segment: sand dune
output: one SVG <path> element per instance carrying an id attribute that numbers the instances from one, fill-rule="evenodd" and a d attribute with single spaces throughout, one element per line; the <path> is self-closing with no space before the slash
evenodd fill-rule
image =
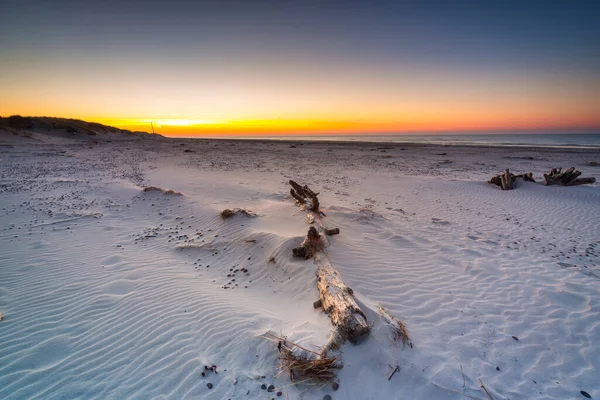
<path id="1" fill-rule="evenodd" d="M 598 178 L 598 170 L 584 164 L 598 155 L 589 150 L 460 148 L 431 146 L 391 145 L 383 155 L 370 144 L 308 143 L 291 148 L 286 142 L 184 141 L 160 139 L 152 142 L 102 143 L 92 148 L 78 141 L 33 143 L 19 139 L 12 148 L 0 147 L 0 313 L 0 398 L 154 398 L 185 399 L 269 398 L 277 396 L 260 388 L 272 384 L 289 399 L 366 399 L 393 398 L 436 399 L 487 398 L 479 379 L 496 399 L 582 398 L 581 390 L 599 398 L 600 322 L 600 186 L 549 187 L 524 181 L 508 193 L 484 181 L 506 167 L 539 175 L 551 167 L 573 165 Z M 285 373 L 278 376 L 276 346 L 262 337 L 267 330 L 282 334 L 312 349 L 324 343 L 332 326 L 326 315 L 311 306 L 318 297 L 313 262 L 293 259 L 290 250 L 300 243 L 309 225 L 288 194 L 287 179 L 309 182 L 319 192 L 327 224 L 342 229 L 326 250 L 373 325 L 371 337 L 358 346 L 346 345 L 340 350 L 345 367 L 339 372 L 340 388 L 292 385 Z M 414 348 L 404 348 L 391 340 L 391 329 L 379 318 L 379 303 L 406 323 Z M 220 219 L 220 210 L 238 207 L 251 209 L 258 217 Z M 184 196 L 167 196 L 159 191 L 142 191 L 150 186 L 181 192 Z M 219 373 L 205 372 L 204 366 L 215 364 Z M 400 370 L 387 380 L 396 365 Z"/>
<path id="2" fill-rule="evenodd" d="M 24 117 L 15 115 L 8 117 L 0 117 L 0 146 L 20 145 L 24 142 L 56 144 L 66 144 L 72 142 L 85 142 L 90 146 L 115 141 L 149 139 L 163 138 L 158 134 L 149 134 L 145 132 L 136 132 L 96 123 L 73 119 L 46 117 Z"/>

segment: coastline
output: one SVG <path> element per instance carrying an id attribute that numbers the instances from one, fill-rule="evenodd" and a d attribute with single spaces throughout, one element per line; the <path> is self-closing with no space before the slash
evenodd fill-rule
<path id="1" fill-rule="evenodd" d="M 392 398 L 402 391 L 407 398 L 454 399 L 485 396 L 477 379 L 481 378 L 495 398 L 575 398 L 582 389 L 594 397 L 600 394 L 596 373 L 600 366 L 600 347 L 596 339 L 600 305 L 600 250 L 597 217 L 600 213 L 600 186 L 558 187 L 519 181 L 514 191 L 502 191 L 486 181 L 506 168 L 519 173 L 532 171 L 537 180 L 550 168 L 575 166 L 587 176 L 600 177 L 598 151 L 575 149 L 473 147 L 343 142 L 304 142 L 174 139 L 90 141 L 87 137 L 47 142 L 22 138 L 0 149 L 0 218 L 6 223 L 0 230 L 0 343 L 0 376 L 4 377 L 0 398 L 15 399 L 41 396 L 69 398 L 80 397 L 259 398 L 265 394 L 260 385 L 273 385 L 291 399 L 321 399 L 328 394 L 336 399 Z M 338 390 L 292 384 L 287 376 L 279 375 L 277 346 L 261 337 L 267 331 L 282 334 L 312 350 L 325 342 L 331 327 L 328 317 L 312 307 L 317 295 L 314 262 L 294 259 L 291 254 L 307 232 L 307 220 L 289 195 L 289 178 L 308 184 L 319 193 L 327 225 L 341 228 L 326 251 L 373 325 L 370 337 L 358 346 L 343 345 Z M 377 310 L 379 303 L 405 323 L 415 348 L 395 346 Z M 252 209 L 257 218 L 238 216 L 222 221 L 220 211 L 238 207 Z M 182 193 L 181 197 L 143 189 L 150 186 Z M 202 375 L 205 365 L 217 365 L 219 373 Z M 390 381 L 390 365 L 402 368 Z"/>

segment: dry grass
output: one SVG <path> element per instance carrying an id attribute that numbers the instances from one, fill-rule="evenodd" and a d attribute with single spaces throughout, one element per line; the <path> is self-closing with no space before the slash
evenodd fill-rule
<path id="1" fill-rule="evenodd" d="M 250 210 L 244 209 L 237 208 L 233 209 L 226 209 L 222 211 L 221 211 L 220 215 L 222 219 L 227 219 L 232 217 L 238 214 L 240 214 L 244 215 L 248 217 L 256 217 L 256 214 Z"/>
<path id="2" fill-rule="evenodd" d="M 338 357 L 322 357 L 316 352 L 307 349 L 295 343 L 290 341 L 285 337 L 281 337 L 268 332 L 263 336 L 268 340 L 276 342 L 280 355 L 280 374 L 287 370 L 291 380 L 297 384 L 302 383 L 317 385 L 325 385 L 334 381 L 337 376 L 335 372 L 343 367 Z"/>
<path id="3" fill-rule="evenodd" d="M 413 347 L 413 345 L 408 334 L 405 324 L 400 320 L 391 314 L 379 304 L 379 312 L 384 321 L 388 324 L 392 326 L 393 332 L 394 333 L 393 340 L 396 342 L 402 342 L 403 347 L 407 346 Z"/>

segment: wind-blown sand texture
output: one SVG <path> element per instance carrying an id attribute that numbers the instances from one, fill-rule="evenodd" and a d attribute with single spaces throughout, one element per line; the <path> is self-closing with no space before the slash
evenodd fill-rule
<path id="1" fill-rule="evenodd" d="M 555 166 L 574 166 L 589 176 L 600 177 L 600 170 L 588 163 L 600 160 L 597 150 L 578 150 L 327 143 L 261 141 L 155 140 L 100 141 L 91 148 L 86 139 L 58 138 L 37 141 L 0 132 L 0 380 L 0 399 L 104 398 L 109 399 L 261 399 L 269 398 L 320 399 L 328 393 L 334 399 L 442 399 L 487 398 L 479 379 L 495 399 L 584 398 L 580 390 L 600 399 L 600 186 L 550 187 L 518 180 L 516 190 L 506 191 L 485 182 L 501 170 L 533 171 L 536 178 Z M 326 250 L 373 326 L 370 336 L 357 347 L 347 343 L 341 349 L 342 369 L 338 371 L 339 388 L 292 385 L 287 374 L 278 374 L 277 346 L 263 337 L 268 330 L 313 350 L 326 341 L 332 324 L 322 310 L 312 309 L 318 297 L 314 261 L 293 259 L 292 249 L 301 243 L 309 225 L 289 194 L 289 179 L 308 183 L 318 192 L 328 226 L 341 228 Z M 413 347 L 394 341 L 393 326 L 380 317 L 379 304 L 406 325 Z M 220 218 L 222 209 L 249 208 L 257 217 Z M 151 186 L 179 192 L 184 196 L 168 196 L 142 188 Z M 204 367 L 217 365 L 216 373 Z M 273 384 L 274 392 L 261 389 Z"/>

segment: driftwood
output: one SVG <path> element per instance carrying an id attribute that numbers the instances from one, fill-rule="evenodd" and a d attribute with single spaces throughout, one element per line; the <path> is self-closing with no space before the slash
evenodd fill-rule
<path id="1" fill-rule="evenodd" d="M 319 214 L 319 202 L 317 197 L 319 193 L 315 193 L 306 185 L 302 186 L 298 184 L 292 180 L 290 180 L 289 183 L 292 187 L 290 194 L 298 201 L 302 204 L 305 204 L 307 200 L 310 200 L 310 205 L 309 210 L 315 213 Z"/>
<path id="2" fill-rule="evenodd" d="M 500 186 L 502 190 L 510 190 L 514 188 L 514 184 L 517 178 L 521 178 L 525 181 L 530 181 L 535 183 L 532 172 L 527 173 L 518 175 L 511 174 L 507 168 L 503 174 L 492 177 L 487 183 L 494 184 Z"/>
<path id="3" fill-rule="evenodd" d="M 334 228 L 332 229 L 326 229 L 325 232 L 327 236 L 331 236 L 336 235 L 340 233 L 340 229 L 338 228 Z"/>
<path id="4" fill-rule="evenodd" d="M 321 251 L 314 255 L 314 259 L 318 266 L 317 277 L 317 284 L 323 309 L 329 316 L 334 326 L 327 343 L 323 349 L 323 354 L 327 354 L 327 351 L 337 349 L 347 340 L 354 344 L 357 344 L 371 331 L 366 316 L 354 299 L 352 289 L 344 284 L 338 271 L 330 261 L 326 254 Z"/>
<path id="5" fill-rule="evenodd" d="M 317 285 L 321 299 L 312 305 L 316 308 L 322 307 L 330 318 L 334 327 L 327 342 L 322 350 L 322 357 L 326 357 L 328 351 L 337 349 L 347 340 L 354 344 L 359 343 L 362 338 L 369 334 L 370 328 L 365 315 L 356 302 L 354 298 L 352 289 L 345 285 L 337 268 L 333 265 L 325 252 L 328 243 L 326 235 L 338 234 L 340 229 L 325 229 L 320 218 L 324 214 L 319 210 L 318 193 L 314 193 L 307 185 L 302 186 L 291 180 L 292 197 L 301 196 L 303 201 L 297 201 L 301 206 L 306 207 L 309 218 L 307 218 L 315 224 L 309 228 L 307 235 L 302 245 L 293 249 L 294 256 L 307 259 L 312 257 L 317 265 Z"/>
<path id="6" fill-rule="evenodd" d="M 511 174 L 507 168 L 504 173 L 500 175 L 495 176 L 490 179 L 488 183 L 491 183 L 501 187 L 502 190 L 509 190 L 513 189 L 514 182 L 516 181 L 515 175 Z"/>
<path id="7" fill-rule="evenodd" d="M 220 212 L 220 215 L 223 220 L 230 218 L 236 215 L 240 214 L 244 215 L 248 217 L 256 217 L 256 214 L 250 210 L 246 209 L 235 208 L 233 209 L 226 209 Z"/>
<path id="8" fill-rule="evenodd" d="M 543 174 L 547 185 L 554 185 L 571 186 L 585 184 L 590 184 L 595 182 L 597 180 L 593 177 L 585 178 L 578 178 L 582 173 L 573 167 L 572 167 L 563 172 L 561 168 L 552 168 L 549 174 Z"/>
<path id="9" fill-rule="evenodd" d="M 525 181 L 536 182 L 534 178 L 533 177 L 533 173 L 531 172 L 527 173 L 521 175 L 518 175 L 516 176 L 517 178 L 520 177 Z"/>
<path id="10" fill-rule="evenodd" d="M 564 171 L 560 168 L 553 168 L 548 174 L 544 174 L 545 182 L 545 186 L 554 185 L 571 186 L 596 183 L 595 177 L 580 178 L 581 172 L 572 167 Z M 517 178 L 521 178 L 525 181 L 530 181 L 535 183 L 532 172 L 519 175 L 511 174 L 507 168 L 503 174 L 492 177 L 488 182 L 488 183 L 500 186 L 502 190 L 510 190 L 514 188 L 514 184 Z"/>
<path id="11" fill-rule="evenodd" d="M 183 194 L 179 192 L 172 190 L 168 190 L 158 187 L 152 186 L 148 186 L 150 187 L 145 187 L 143 188 L 143 192 L 158 192 L 167 195 L 183 196 Z"/>

